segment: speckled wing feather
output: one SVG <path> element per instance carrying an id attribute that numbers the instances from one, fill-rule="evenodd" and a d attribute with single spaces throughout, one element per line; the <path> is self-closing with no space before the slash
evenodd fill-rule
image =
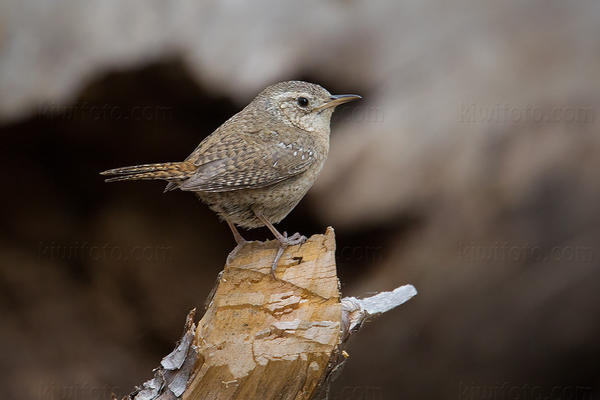
<path id="1" fill-rule="evenodd" d="M 313 153 L 314 144 L 312 138 L 308 134 L 300 135 L 293 135 L 293 140 L 289 140 L 284 136 L 275 131 L 267 129 L 263 129 L 256 132 L 246 133 L 231 133 L 208 145 L 202 146 L 187 159 L 199 167 L 197 172 L 192 176 L 179 184 L 179 189 L 188 191 L 220 192 L 251 188 L 258 188 L 272 185 L 306 171 L 316 159 Z"/>

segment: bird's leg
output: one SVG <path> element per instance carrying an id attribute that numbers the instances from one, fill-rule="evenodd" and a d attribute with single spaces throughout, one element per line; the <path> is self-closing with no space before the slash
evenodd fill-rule
<path id="1" fill-rule="evenodd" d="M 299 233 L 296 233 L 289 237 L 285 231 L 283 235 L 263 216 L 260 214 L 256 214 L 257 218 L 272 232 L 275 237 L 282 245 L 287 246 L 300 244 L 306 242 L 307 238 Z"/>
<path id="2" fill-rule="evenodd" d="M 270 221 L 261 214 L 256 212 L 254 212 L 256 216 L 273 234 L 280 244 L 275 258 L 272 265 L 271 272 L 273 278 L 277 279 L 276 275 L 276 271 L 277 265 L 284 251 L 288 246 L 300 244 L 305 242 L 307 238 L 299 233 L 296 233 L 288 238 L 287 233 L 281 234 L 270 222 Z"/>
<path id="3" fill-rule="evenodd" d="M 284 232 L 284 236 L 289 244 L 292 245 L 304 243 L 307 239 L 304 235 L 302 235 L 298 232 L 294 233 L 291 237 L 287 237 L 287 232 Z"/>
<path id="4" fill-rule="evenodd" d="M 247 242 L 241 235 L 233 223 L 228 220 L 226 220 L 226 221 L 228 225 L 231 230 L 235 240 L 237 242 L 237 246 L 231 251 L 227 258 L 227 264 L 229 264 L 231 259 L 232 259 L 236 256 L 238 252 Z"/>
<path id="5" fill-rule="evenodd" d="M 231 230 L 235 240 L 237 242 L 238 246 L 241 245 L 245 244 L 247 242 L 242 236 L 237 229 L 233 223 L 228 220 L 226 220 L 226 221 L 228 225 Z"/>

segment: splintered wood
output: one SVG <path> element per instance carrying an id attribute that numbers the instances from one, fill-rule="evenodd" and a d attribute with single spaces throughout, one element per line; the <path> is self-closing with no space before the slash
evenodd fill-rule
<path id="1" fill-rule="evenodd" d="M 277 270 L 277 280 L 271 276 L 271 265 L 278 247 L 276 242 L 249 242 L 233 251 L 229 256 L 203 318 L 195 325 L 193 309 L 188 316 L 183 336 L 177 347 L 162 360 L 160 367 L 154 370 L 154 377 L 124 399 L 131 400 L 228 400 L 232 399 L 259 400 L 326 399 L 330 380 L 338 374 L 348 355 L 341 347 L 351 334 L 358 331 L 367 319 L 393 309 L 416 295 L 416 289 L 410 284 L 363 299 L 351 298 L 341 299 L 335 263 L 335 239 L 333 229 L 329 227 L 324 235 L 314 235 L 301 245 L 289 247 L 281 257 Z"/>
<path id="2" fill-rule="evenodd" d="M 198 325 L 194 343 L 199 355 L 195 373 L 182 399 L 310 399 L 326 372 L 331 355 L 340 343 L 341 309 L 338 281 L 335 268 L 335 240 L 333 230 L 329 228 L 324 235 L 314 235 L 305 244 L 288 248 L 280 260 L 277 272 L 278 280 L 272 279 L 270 267 L 277 248 L 276 242 L 252 242 L 237 250 L 228 261 L 208 310 Z"/>

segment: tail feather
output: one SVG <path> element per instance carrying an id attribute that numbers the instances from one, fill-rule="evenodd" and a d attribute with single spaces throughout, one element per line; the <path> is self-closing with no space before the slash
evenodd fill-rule
<path id="1" fill-rule="evenodd" d="M 105 179 L 105 182 L 110 182 L 134 180 L 165 180 L 170 182 L 177 181 L 187 178 L 195 172 L 195 165 L 185 161 L 183 162 L 174 162 L 147 164 L 124 167 L 104 171 L 99 174 L 112 177 Z"/>

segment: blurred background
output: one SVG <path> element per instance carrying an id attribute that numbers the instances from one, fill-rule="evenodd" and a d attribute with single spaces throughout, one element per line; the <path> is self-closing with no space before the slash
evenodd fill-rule
<path id="1" fill-rule="evenodd" d="M 4 399 L 108 399 L 112 391 L 122 396 L 144 381 L 179 339 L 187 311 L 201 306 L 234 243 L 227 226 L 188 192 L 162 193 L 163 183 L 105 184 L 98 171 L 138 163 L 183 160 L 204 138 L 268 84 L 297 78 L 321 84 L 333 93 L 360 93 L 364 100 L 342 107 L 334 114 L 330 158 L 315 187 L 279 228 L 289 232 L 322 233 L 329 224 L 337 229 L 337 267 L 345 296 L 364 296 L 412 282 L 420 294 L 405 305 L 372 322 L 349 342 L 350 359 L 330 394 L 334 400 L 441 399 L 593 399 L 600 395 L 600 2 L 458 0 L 451 2 L 424 0 L 372 1 L 349 0 L 292 2 L 272 6 L 268 2 L 131 0 L 75 1 L 4 0 L 0 6 L 0 160 L 4 188 L 0 208 L 0 344 L 0 396 Z M 245 233 L 251 239 L 271 238 L 265 229 Z"/>

